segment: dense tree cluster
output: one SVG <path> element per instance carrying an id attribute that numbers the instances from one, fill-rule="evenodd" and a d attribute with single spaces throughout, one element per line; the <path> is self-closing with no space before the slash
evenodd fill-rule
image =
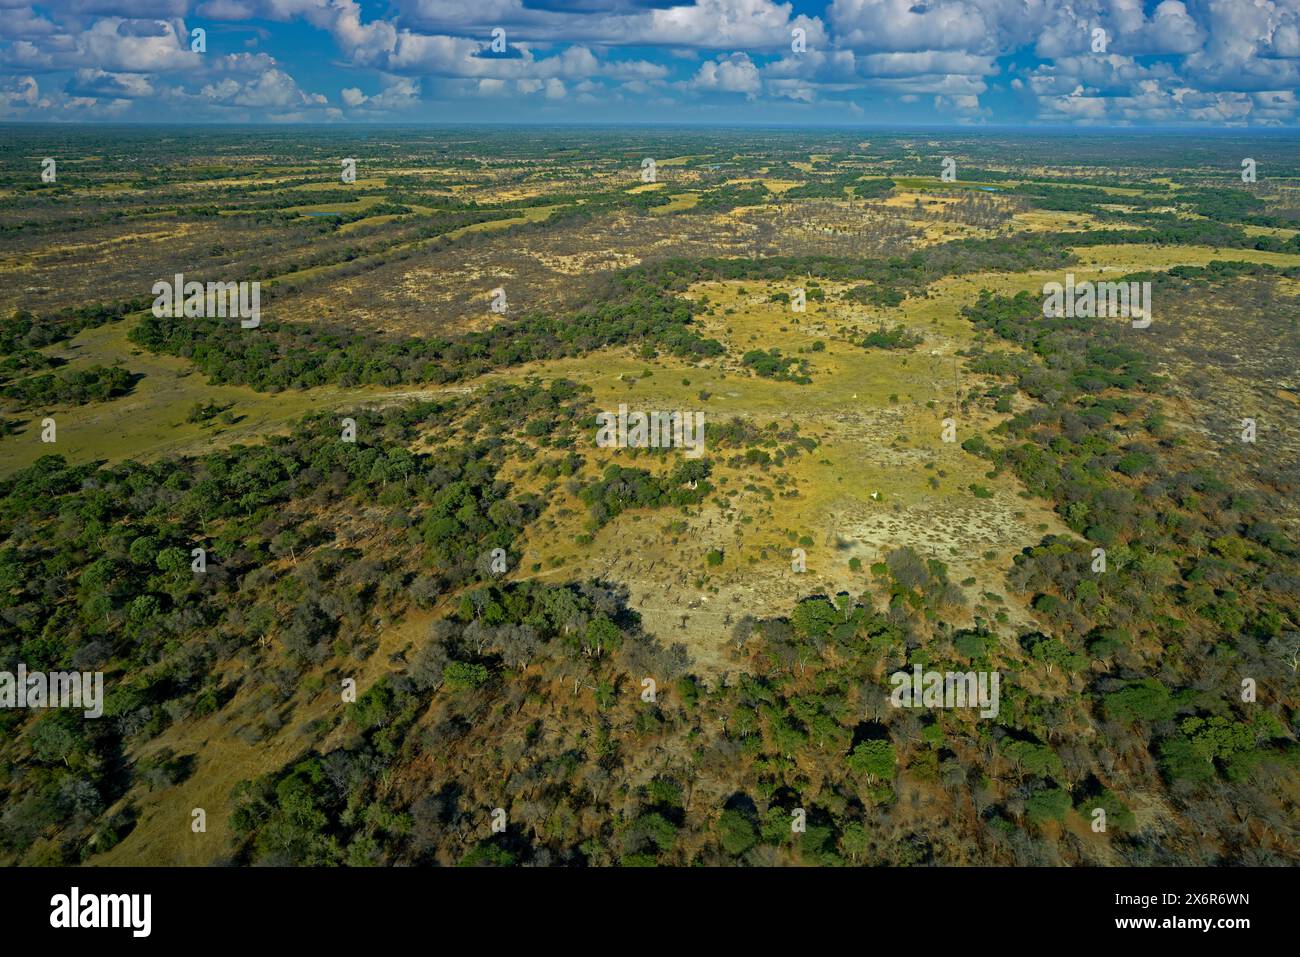
<path id="1" fill-rule="evenodd" d="M 873 348 L 897 350 L 911 349 L 925 341 L 923 337 L 912 333 L 902 326 L 897 326 L 886 328 L 883 324 L 867 335 L 860 344 L 864 348 Z"/>
<path id="2" fill-rule="evenodd" d="M 127 792 L 136 776 L 123 762 L 123 749 L 149 741 L 170 724 L 222 709 L 246 680 L 266 681 L 267 702 L 257 699 L 239 722 L 254 740 L 280 726 L 282 702 L 304 675 L 328 661 L 374 642 L 377 610 L 429 605 L 485 574 L 479 558 L 495 547 L 506 549 L 541 506 L 532 495 L 516 495 L 495 475 L 509 447 L 498 438 L 439 444 L 437 452 L 415 455 L 406 446 L 424 429 L 442 431 L 476 411 L 460 401 L 356 413 L 358 442 L 342 442 L 334 417 L 316 416 L 269 444 L 150 464 L 68 466 L 61 456 L 47 455 L 0 485 L 0 619 L 4 624 L 0 655 L 9 670 L 20 660 L 33 670 L 79 669 L 108 671 L 103 720 L 87 720 L 79 712 L 53 711 L 41 717 L 6 708 L 6 812 L 0 819 L 0 848 L 9 855 L 48 862 L 75 860 L 110 847 L 132 824 L 129 810 L 101 820 L 98 815 Z M 571 382 L 503 388 L 488 397 L 495 411 L 548 422 L 549 431 L 575 426 L 587 400 Z M 364 553 L 348 543 L 348 512 L 377 508 L 394 517 Z M 233 659 L 254 667 L 242 677 L 229 677 Z"/>
<path id="3" fill-rule="evenodd" d="M 723 351 L 719 342 L 699 336 L 691 326 L 693 304 L 652 287 L 635 272 L 619 277 L 607 297 L 572 315 L 552 316 L 534 313 L 517 320 L 502 321 L 488 330 L 456 336 L 396 339 L 316 324 L 265 322 L 255 330 L 242 330 L 237 322 L 222 319 L 145 316 L 130 334 L 131 339 L 150 350 L 185 357 L 218 383 L 246 384 L 265 392 L 335 383 L 394 385 L 406 382 L 442 383 L 473 377 L 492 369 L 542 359 L 582 354 L 600 347 L 635 342 L 679 356 L 713 356 Z"/>
<path id="4" fill-rule="evenodd" d="M 769 350 L 756 349 L 747 351 L 742 357 L 742 363 L 760 377 L 792 382 L 799 384 L 809 384 L 812 380 L 808 374 L 809 364 L 807 360 L 796 356 L 782 355 L 779 349 L 774 348 Z"/>
<path id="5" fill-rule="evenodd" d="M 985 292 L 963 312 L 978 336 L 961 358 L 984 385 L 959 399 L 1002 418 L 961 445 L 989 469 L 957 503 L 978 510 L 1002 472 L 1053 507 L 1069 533 L 1042 536 L 1005 568 L 1006 596 L 981 590 L 920 548 L 886 546 L 873 565 L 851 556 L 852 591 L 811 595 L 762 620 L 715 604 L 720 665 L 705 673 L 681 644 L 648 635 L 619 582 L 558 577 L 520 560 L 569 505 L 587 511 L 579 547 L 630 510 L 727 508 L 722 464 L 757 477 L 819 448 L 797 425 L 736 418 L 707 425 L 706 460 L 638 449 L 614 465 L 592 453 L 590 391 L 571 382 L 478 383 L 467 396 L 356 413 L 357 442 L 341 441 L 338 415 L 316 415 L 264 443 L 149 463 L 77 464 L 49 455 L 0 482 L 0 668 L 103 670 L 108 680 L 103 719 L 0 708 L 0 860 L 37 865 L 90 861 L 128 836 L 153 794 L 183 785 L 203 758 L 159 737 L 211 720 L 233 739 L 275 754 L 236 789 L 224 862 L 268 865 L 1159 864 L 1283 863 L 1294 856 L 1300 635 L 1300 554 L 1281 484 L 1238 486 L 1168 429 L 1162 405 L 1172 394 L 1157 355 L 1116 322 L 1042 315 L 1040 297 Z M 1247 229 L 1296 223 L 1249 190 L 1143 184 L 1092 174 L 1112 146 L 1079 141 L 1075 170 L 1024 183 L 975 139 L 962 178 L 1003 187 L 951 205 L 1000 229 L 999 203 L 1091 214 L 1111 228 L 964 239 L 894 256 L 801 255 L 653 260 L 593 282 L 581 307 L 511 316 L 485 330 L 408 339 L 271 319 L 250 331 L 229 320 L 142 317 L 130 337 L 146 349 L 186 358 L 214 381 L 273 391 L 322 385 L 434 383 L 615 347 L 700 361 L 725 353 L 693 320 L 701 307 L 681 294 L 698 281 L 774 281 L 824 296 L 816 281 L 846 283 L 848 300 L 893 308 L 948 275 L 1059 270 L 1076 263 L 1071 246 L 1177 243 L 1300 253 L 1297 237 Z M 304 219 L 302 189 L 320 178 L 294 172 L 221 204 L 245 168 L 230 157 L 179 171 L 152 157 L 148 139 L 128 130 L 103 161 L 118 183 L 91 210 L 71 209 L 66 188 L 0 174 L 12 231 L 44 236 L 156 216 L 272 226 L 243 278 L 278 278 L 265 304 L 326 273 L 335 279 L 455 243 L 485 242 L 473 227 L 550 206 L 545 221 L 511 224 L 507 237 L 610 214 L 644 226 L 681 191 L 674 185 L 634 192 L 633 147 L 569 130 L 562 146 L 524 129 L 485 136 L 481 156 L 426 142 L 400 156 L 381 203 L 356 208 L 357 189 L 312 190 L 312 205 L 349 203 L 349 212 Z M 679 156 L 699 203 L 683 215 L 818 197 L 860 205 L 923 171 L 915 139 L 874 135 L 868 161 L 857 133 L 828 133 L 810 170 L 806 142 L 707 154 L 695 134 L 665 130 L 650 137 L 657 156 Z M 96 400 L 131 387 L 128 370 L 98 367 L 67 373 L 39 349 L 148 307 L 142 299 L 0 321 L 0 393 L 19 406 Z M 1300 269 L 1222 261 L 1124 277 L 1181 302 L 1300 278 Z M 998 712 L 895 705 L 894 675 L 915 670 L 1000 675 Z M 467 196 L 480 172 L 500 173 L 494 185 L 527 186 L 557 174 L 536 160 L 553 152 L 585 164 L 556 191 L 490 205 Z M 757 347 L 737 358 L 757 375 L 806 383 L 808 360 Z M 328 131 L 306 152 L 291 133 L 264 132 L 264 150 L 324 164 L 340 154 Z M 914 349 L 921 337 L 883 325 L 860 341 L 865 348 Z M 699 549 L 712 576 L 735 564 L 739 548 L 713 539 Z M 338 225 L 389 214 L 401 220 L 392 233 Z M 198 402 L 189 421 L 207 422 L 228 410 Z M 758 179 L 801 184 L 777 195 Z M 363 675 L 353 701 L 339 687 Z M 301 242 L 281 252 L 269 234 Z"/>
<path id="6" fill-rule="evenodd" d="M 104 401 L 129 393 L 137 377 L 122 367 L 95 365 L 85 369 L 48 373 L 10 380 L 0 379 L 0 394 L 8 401 L 9 408 L 38 408 L 47 409 L 57 405 L 73 404 L 78 405 L 93 401 Z"/>

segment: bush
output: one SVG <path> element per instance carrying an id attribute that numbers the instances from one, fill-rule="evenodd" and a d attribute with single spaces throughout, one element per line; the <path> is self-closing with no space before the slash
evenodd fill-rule
<path id="1" fill-rule="evenodd" d="M 1034 825 L 1041 826 L 1050 821 L 1063 821 L 1071 806 L 1069 792 L 1059 788 L 1053 788 L 1035 793 L 1026 801 L 1026 818 Z"/>
<path id="2" fill-rule="evenodd" d="M 465 690 L 477 688 L 486 683 L 489 677 L 488 669 L 482 665 L 459 661 L 453 661 L 446 666 L 443 673 L 443 679 L 446 686 L 449 690 Z"/>

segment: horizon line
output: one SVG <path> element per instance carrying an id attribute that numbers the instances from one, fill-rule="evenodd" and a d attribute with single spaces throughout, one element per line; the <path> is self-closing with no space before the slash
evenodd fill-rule
<path id="1" fill-rule="evenodd" d="M 218 120 L 197 122 L 188 120 L 30 120 L 0 119 L 0 127 L 48 127 L 61 129 L 90 128 L 189 127 L 197 130 L 207 128 L 312 129 L 403 129 L 416 128 L 495 129 L 627 129 L 739 131 L 744 130 L 798 130 L 899 132 L 908 131 L 959 131 L 965 133 L 1023 132 L 1030 133 L 1071 134 L 1103 133 L 1137 135 L 1213 135 L 1222 136 L 1252 134 L 1300 136 L 1300 126 L 1127 126 L 1046 124 L 876 123 L 738 123 L 725 124 L 703 121 L 644 121 L 638 122 L 600 121 L 450 121 L 446 120 L 358 121 L 331 122 L 325 121 Z"/>

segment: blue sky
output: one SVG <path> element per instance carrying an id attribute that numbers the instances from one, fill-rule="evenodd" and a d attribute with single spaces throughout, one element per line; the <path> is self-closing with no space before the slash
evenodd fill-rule
<path id="1" fill-rule="evenodd" d="M 779 124 L 961 124 L 1168 127 L 1296 127 L 1300 122 L 1300 0 L 840 0 L 782 3 L 767 0 L 54 0 L 0 0 L 0 120 L 223 122 L 527 122 Z M 206 50 L 195 50 L 194 30 L 206 31 Z"/>

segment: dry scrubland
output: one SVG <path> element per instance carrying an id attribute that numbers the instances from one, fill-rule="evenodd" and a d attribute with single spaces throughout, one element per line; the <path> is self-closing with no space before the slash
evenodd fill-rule
<path id="1" fill-rule="evenodd" d="M 980 329 L 963 313 L 984 291 L 1035 296 L 1068 268 L 1080 282 L 1227 261 L 1290 269 L 1300 266 L 1300 253 L 1187 242 L 1078 244 L 1072 265 L 934 275 L 886 305 L 853 294 L 876 283 L 818 277 L 693 279 L 673 293 L 696 305 L 692 330 L 722 346 L 717 356 L 682 356 L 635 341 L 500 366 L 460 380 L 327 385 L 271 391 L 213 382 L 187 358 L 145 349 L 128 337 L 147 314 L 140 308 L 37 350 L 65 374 L 118 365 L 137 377 L 127 393 L 102 401 L 11 404 L 0 446 L 0 478 L 20 472 L 50 450 L 38 441 L 42 417 L 58 418 L 58 453 L 74 464 L 198 455 L 289 433 L 305 414 L 403 407 L 415 401 L 481 396 L 503 385 L 568 379 L 590 389 L 591 409 L 702 410 L 711 426 L 738 420 L 817 443 L 776 465 L 747 464 L 736 450 L 709 448 L 714 491 L 694 508 L 631 508 L 596 527 L 580 491 L 613 463 L 666 476 L 680 458 L 596 448 L 590 427 L 575 438 L 584 464 L 562 482 L 537 474 L 534 444 L 506 452 L 499 475 L 518 494 L 537 493 L 542 511 L 517 537 L 509 580 L 560 584 L 597 579 L 625 591 L 646 632 L 684 645 L 701 688 L 735 685 L 755 661 L 736 651 L 731 629 L 743 616 L 777 620 L 808 595 L 862 594 L 880 586 L 868 569 L 903 546 L 944 563 L 965 600 L 945 613 L 952 630 L 994 621 L 1005 636 L 1057 627 L 1007 577 L 1015 557 L 1051 536 L 1079 537 L 1052 503 L 960 443 L 993 434 L 1035 405 L 1007 376 L 972 370 L 973 356 L 1027 356 L 1024 348 Z M 262 279 L 264 322 L 397 339 L 457 338 L 530 315 L 566 315 L 599 301 L 620 272 L 672 259 L 839 256 L 859 260 L 931 254 L 946 243 L 1146 229 L 1123 214 L 1166 210 L 1178 222 L 1212 222 L 1179 200 L 1195 184 L 1148 175 L 1149 188 L 1067 182 L 1104 197 L 1090 209 L 1025 197 L 1015 187 L 1063 178 L 1061 169 L 1037 165 L 1006 178 L 951 184 L 876 156 L 867 140 L 852 157 L 813 149 L 760 163 L 742 149 L 659 159 L 659 183 L 637 183 L 638 146 L 615 158 L 494 159 L 490 152 L 431 162 L 366 160 L 357 183 L 311 182 L 325 162 L 268 162 L 218 179 L 174 177 L 161 186 L 141 186 L 123 169 L 26 216 L 0 243 L 0 311 L 49 315 L 87 303 L 136 299 L 173 272 Z M 1138 343 L 1170 385 L 1158 399 L 1175 446 L 1225 480 L 1259 486 L 1292 502 L 1281 522 L 1300 531 L 1294 504 L 1300 459 L 1295 341 L 1299 280 L 1226 282 L 1209 293 L 1156 300 L 1154 325 L 1141 340 L 1116 320 L 1115 341 Z M 346 672 L 364 694 L 421 645 L 432 621 L 455 612 L 458 596 L 448 593 L 428 607 L 376 616 L 366 655 L 313 664 L 263 718 L 265 689 L 234 659 L 219 666 L 216 681 L 237 688 L 227 707 L 124 744 L 128 764 L 171 752 L 193 755 L 193 773 L 167 788 L 133 784 L 113 796 L 105 815 L 136 809 L 133 830 L 91 864 L 209 863 L 222 857 L 199 835 L 176 836 L 189 807 L 207 807 L 210 835 L 225 849 L 235 784 L 280 770 L 306 752 L 355 746 L 357 734 L 336 718 L 333 684 Z M 333 518 L 340 540 L 366 554 L 405 547 L 382 508 Z M 931 778 L 902 773 L 896 795 L 917 821 L 945 800 Z M 757 348 L 806 362 L 807 384 L 759 376 L 744 360 Z M 1146 785 L 1128 795 L 1138 828 L 1158 828 L 1171 811 L 1165 797 Z M 148 198 L 150 205 L 65 229 L 58 224 L 84 205 Z M 1122 863 L 1119 853 L 1072 818 L 1053 833 L 1088 845 L 1093 863 Z M 902 329 L 919 340 L 907 348 L 865 348 L 861 341 L 876 329 Z M 419 778 L 411 768 L 381 778 L 375 800 L 400 798 Z M 407 442 L 414 452 L 437 452 L 459 436 L 428 430 Z M 1243 449 L 1235 436 L 1242 416 L 1255 416 L 1266 447 Z M 779 300 L 797 286 L 821 290 L 801 314 Z M 1286 242 L 1297 234 L 1289 226 L 1245 226 L 1250 235 Z M 702 780 L 702 803 L 729 799 L 724 784 Z M 490 292 L 503 286 L 510 300 L 506 316 L 489 311 Z M 189 410 L 206 403 L 227 414 L 192 422 Z M 956 443 L 940 439 L 946 417 L 957 419 Z M 807 573 L 791 570 L 794 548 L 806 552 Z M 441 727 L 427 712 L 415 721 L 421 734 Z M 1036 690 L 1056 694 L 1053 677 L 1035 676 Z M 1101 165 L 1071 175 L 1117 178 Z M 287 575 L 299 562 L 293 553 L 274 565 Z M 68 162 L 60 175 L 75 184 L 79 164 Z M 571 707 L 596 707 L 584 688 Z M 526 703 L 544 720 L 536 688 Z"/>
<path id="2" fill-rule="evenodd" d="M 574 545 L 585 524 L 581 502 L 559 500 L 555 524 L 545 520 L 530 534 L 523 565 L 541 561 L 548 577 L 600 575 L 632 586 L 632 601 L 652 630 L 684 638 L 693 656 L 709 671 L 725 670 L 728 627 L 743 614 L 774 615 L 811 590 L 832 594 L 865 588 L 866 571 L 850 571 L 850 558 L 866 566 L 905 544 L 949 563 L 954 579 L 977 578 L 972 594 L 996 590 L 1009 556 L 1048 533 L 1066 531 L 1050 510 L 1019 495 L 1022 489 L 1011 477 L 987 478 L 987 464 L 941 439 L 942 424 L 961 388 L 971 388 L 954 353 L 972 342 L 970 326 L 956 321 L 951 297 L 962 291 L 943 288 L 898 310 L 835 304 L 841 284 L 824 284 L 828 302 L 811 302 L 801 315 L 769 299 L 787 287 L 750 282 L 696 285 L 689 295 L 710 304 L 700 327 L 728 347 L 725 357 L 707 364 L 637 362 L 634 358 L 562 361 L 531 366 L 529 374 L 563 376 L 592 385 L 599 408 L 704 409 L 709 421 L 721 424 L 737 416 L 761 427 L 775 421 L 819 442 L 817 449 L 780 470 L 781 484 L 752 467 L 719 469 L 718 488 L 727 503 L 681 520 L 654 513 L 627 513 L 603 528 L 589 545 Z M 740 354 L 756 344 L 810 357 L 812 384 L 804 386 L 758 378 L 742 368 Z M 853 342 L 886 320 L 924 334 L 926 343 L 916 351 L 864 350 Z M 791 571 L 791 550 L 808 536 L 806 577 Z M 609 462 L 640 464 L 631 452 L 599 452 L 597 471 Z M 999 417 L 964 418 L 963 429 L 978 433 L 995 425 Z M 974 498 L 969 486 L 983 483 L 996 491 L 992 499 Z M 710 569 L 705 555 L 716 548 L 726 555 L 722 565 Z M 1014 603 L 1008 610 L 1017 624 L 1027 620 Z M 825 351 L 808 352 L 814 341 L 826 343 Z"/>
<path id="3" fill-rule="evenodd" d="M 813 280 L 827 295 L 800 315 L 770 298 L 791 288 L 790 282 L 697 283 L 687 296 L 708 304 L 699 329 L 728 348 L 718 361 L 642 360 L 623 350 L 490 372 L 482 383 L 563 376 L 590 386 L 600 408 L 703 409 L 710 422 L 794 423 L 820 447 L 781 471 L 782 484 L 744 468 L 721 468 L 720 491 L 727 502 L 683 519 L 633 509 L 580 545 L 586 510 L 577 498 L 561 496 L 529 535 L 518 577 L 540 561 L 545 581 L 603 577 L 626 583 L 649 630 L 682 640 L 709 677 L 729 670 L 726 634 L 736 617 L 777 615 L 804 594 L 861 590 L 866 573 L 849 571 L 850 558 L 867 565 L 905 544 L 949 564 L 957 581 L 973 578 L 972 605 L 1002 609 L 1015 626 L 1033 621 L 1000 581 L 1010 556 L 1048 535 L 1068 532 L 1046 503 L 1028 496 L 1012 475 L 987 478 L 988 464 L 940 440 L 941 422 L 961 395 L 992 381 L 968 376 L 957 353 L 970 347 L 976 334 L 959 312 L 981 290 L 1038 293 L 1061 269 L 949 277 L 896 308 L 840 302 L 847 284 Z M 372 246 L 389 251 L 415 248 L 415 255 L 350 276 L 310 284 L 266 308 L 267 317 L 418 336 L 487 329 L 502 318 L 489 310 L 491 289 L 507 288 L 511 311 L 576 308 L 601 274 L 667 255 L 747 255 L 760 243 L 801 250 L 800 235 L 764 235 L 763 225 L 791 213 L 765 204 L 688 218 L 649 219 L 625 212 L 527 235 L 492 237 L 495 231 L 545 220 L 557 206 L 531 206 L 514 216 L 452 230 L 442 248 L 398 234 Z M 44 351 L 74 368 L 121 363 L 144 377 L 130 395 L 104 403 L 57 409 L 69 461 L 147 459 L 245 443 L 286 431 L 309 412 L 385 405 L 475 390 L 478 379 L 452 386 L 316 388 L 269 395 L 241 386 L 214 386 L 182 359 L 147 353 L 126 339 L 129 320 L 88 331 Z M 86 267 L 128 247 L 138 276 L 160 275 L 223 227 L 157 224 L 148 232 L 129 232 L 2 260 L 16 275 L 57 274 L 61 302 L 92 289 L 62 286 L 68 274 L 100 275 Z M 998 228 L 937 219 L 962 196 L 935 178 L 913 177 L 870 208 L 889 210 L 911 233 L 910 249 L 923 249 L 952 239 L 1094 228 L 1098 221 L 1088 213 L 1021 209 Z M 1242 388 L 1249 389 L 1278 422 L 1297 399 L 1276 366 L 1264 377 L 1229 372 L 1218 388 L 1219 408 L 1206 407 L 1208 379 L 1171 410 L 1174 423 L 1215 443 L 1230 442 Z M 1222 247 L 1104 245 L 1081 247 L 1073 271 L 1080 282 L 1211 262 L 1229 255 Z M 1181 302 L 1160 317 L 1154 337 L 1176 380 L 1186 382 L 1195 367 L 1170 341 L 1250 341 L 1235 315 L 1210 314 Z M 812 386 L 756 378 L 738 360 L 748 348 L 773 348 L 811 360 Z M 863 350 L 852 342 L 884 322 L 925 337 L 915 351 Z M 26 466 L 42 454 L 33 419 L 23 438 L 7 437 L 0 476 Z M 866 205 L 847 199 L 818 205 L 827 232 L 874 220 Z M 379 192 L 348 203 L 308 203 L 285 210 L 296 215 L 363 211 L 385 199 Z M 231 424 L 185 422 L 185 413 L 196 401 L 232 405 L 237 419 Z M 545 195 L 545 190 L 492 189 L 489 182 L 461 186 L 481 201 L 506 202 Z M 1231 259 L 1280 266 L 1300 265 L 1296 254 L 1232 249 Z M 405 215 L 361 218 L 339 227 L 338 234 L 418 220 L 428 209 Z M 593 448 L 594 476 L 609 463 L 642 465 L 635 453 Z M 964 417 L 958 440 L 987 431 L 1007 415 Z M 656 218 L 695 207 L 701 194 L 691 191 L 649 211 Z M 790 552 L 805 535 L 812 538 L 806 578 L 790 569 Z M 800 183 L 756 177 L 727 180 L 726 186 L 762 182 L 776 197 Z M 300 283 L 328 270 L 304 269 L 277 274 L 271 283 Z M 383 174 L 357 180 L 357 192 L 384 187 Z M 273 185 L 282 177 L 262 175 L 234 185 Z M 1300 460 L 1288 439 L 1281 471 Z M 628 187 L 629 194 L 668 188 L 661 182 Z M 972 483 L 992 488 L 993 499 L 974 498 Z M 727 556 L 719 568 L 705 564 L 713 548 Z M 333 189 L 329 184 L 297 184 L 294 191 Z M 691 157 L 659 162 L 670 169 Z M 1115 196 L 1137 191 L 1102 187 Z"/>

